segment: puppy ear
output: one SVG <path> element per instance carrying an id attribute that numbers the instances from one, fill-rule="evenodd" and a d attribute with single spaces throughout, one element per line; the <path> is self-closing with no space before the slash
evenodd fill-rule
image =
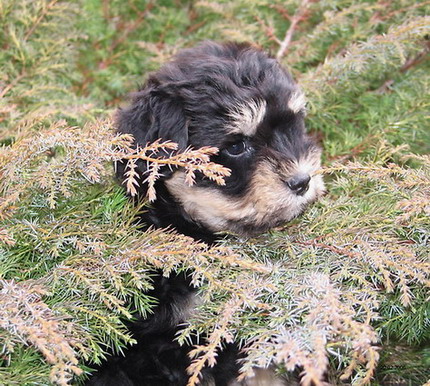
<path id="1" fill-rule="evenodd" d="M 188 144 L 188 134 L 187 121 L 182 108 L 181 98 L 173 96 L 165 90 L 148 86 L 133 95 L 132 103 L 129 107 L 119 110 L 117 117 L 117 125 L 119 133 L 123 133 L 132 134 L 135 140 L 134 145 L 142 147 L 159 139 L 162 141 L 171 141 L 177 143 L 179 151 L 185 150 Z M 144 182 L 147 176 L 147 163 L 141 160 L 137 162 L 137 172 L 140 179 L 139 194 L 147 195 L 147 186 Z M 117 177 L 123 182 L 125 177 L 127 161 L 117 163 Z M 173 171 L 167 166 L 158 171 L 164 177 L 169 176 Z M 158 156 L 164 156 L 168 154 L 160 152 Z"/>

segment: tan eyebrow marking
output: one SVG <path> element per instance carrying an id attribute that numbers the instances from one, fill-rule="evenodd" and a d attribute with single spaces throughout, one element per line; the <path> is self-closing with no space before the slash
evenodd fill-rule
<path id="1" fill-rule="evenodd" d="M 251 100 L 246 103 L 242 103 L 237 105 L 232 108 L 229 114 L 231 121 L 227 127 L 230 131 L 230 133 L 237 134 L 242 134 L 246 136 L 250 136 L 254 135 L 256 131 L 258 126 L 263 120 L 266 113 L 266 101 L 261 99 L 256 100 Z"/>
<path id="2" fill-rule="evenodd" d="M 306 101 L 304 93 L 299 89 L 295 89 L 292 93 L 288 102 L 288 107 L 295 113 L 297 113 L 305 109 Z"/>

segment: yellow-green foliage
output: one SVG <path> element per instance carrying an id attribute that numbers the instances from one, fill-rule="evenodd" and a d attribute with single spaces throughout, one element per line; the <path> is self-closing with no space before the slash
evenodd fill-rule
<path id="1" fill-rule="evenodd" d="M 252 374 L 254 366 L 279 365 L 279 371 L 286 373 L 301 368 L 303 385 L 330 383 L 421 384 L 429 379 L 430 310 L 429 306 L 430 266 L 430 157 L 428 40 L 430 25 L 428 1 L 271 0 L 243 1 L 118 1 L 0 0 L 0 259 L 0 385 L 77 384 L 109 351 L 120 351 L 133 341 L 124 325 L 135 309 L 146 316 L 157 301 L 144 294 L 152 287 L 151 271 L 156 267 L 166 275 L 187 270 L 202 295 L 199 310 L 177 338 L 184 343 L 195 333 L 206 337 L 193 349 L 189 385 L 196 384 L 201 368 L 213 364 L 225 341 L 240 341 L 247 356 L 242 363 L 242 377 Z M 124 185 L 132 195 L 139 181 L 133 171 L 137 158 L 151 163 L 150 184 L 156 180 L 161 163 L 186 168 L 190 184 L 198 172 L 221 184 L 229 171 L 209 161 L 214 148 L 194 149 L 177 156 L 174 143 L 156 143 L 140 150 L 131 149 L 131 137 L 115 135 L 111 113 L 147 75 L 180 48 L 207 38 L 249 40 L 266 48 L 290 68 L 309 98 L 307 128 L 322 140 L 328 194 L 298 220 L 259 238 L 244 240 L 231 235 L 212 249 L 169 231 L 140 231 L 133 220 L 143 206 L 131 203 L 113 177 L 113 162 L 126 157 L 130 169 Z M 160 148 L 171 151 L 172 156 L 162 160 L 153 157 Z"/>

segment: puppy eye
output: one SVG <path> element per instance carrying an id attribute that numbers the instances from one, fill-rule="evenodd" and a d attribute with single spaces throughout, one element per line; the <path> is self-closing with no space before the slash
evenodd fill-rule
<path id="1" fill-rule="evenodd" d="M 229 146 L 225 149 L 230 155 L 237 156 L 242 154 L 243 153 L 247 150 L 247 146 L 244 141 L 240 141 Z"/>

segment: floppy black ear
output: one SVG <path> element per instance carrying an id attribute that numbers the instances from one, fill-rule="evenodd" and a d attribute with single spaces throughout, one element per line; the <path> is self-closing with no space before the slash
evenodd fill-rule
<path id="1" fill-rule="evenodd" d="M 179 151 L 185 150 L 188 144 L 188 135 L 187 122 L 182 108 L 181 98 L 172 95 L 168 91 L 148 86 L 134 94 L 132 102 L 130 106 L 124 109 L 119 110 L 117 117 L 117 125 L 119 133 L 123 133 L 132 134 L 135 140 L 135 146 L 142 147 L 159 139 L 163 141 L 171 141 L 177 143 Z M 147 175 L 147 163 L 140 160 L 137 163 L 137 169 L 140 179 L 140 185 L 138 189 L 140 194 L 146 195 L 147 186 L 143 183 Z M 122 183 L 125 178 L 126 166 L 127 162 L 119 162 L 117 165 L 117 176 Z M 165 167 L 159 171 L 163 176 L 167 176 L 172 173 L 171 169 Z M 159 155 L 168 155 L 160 153 Z"/>

